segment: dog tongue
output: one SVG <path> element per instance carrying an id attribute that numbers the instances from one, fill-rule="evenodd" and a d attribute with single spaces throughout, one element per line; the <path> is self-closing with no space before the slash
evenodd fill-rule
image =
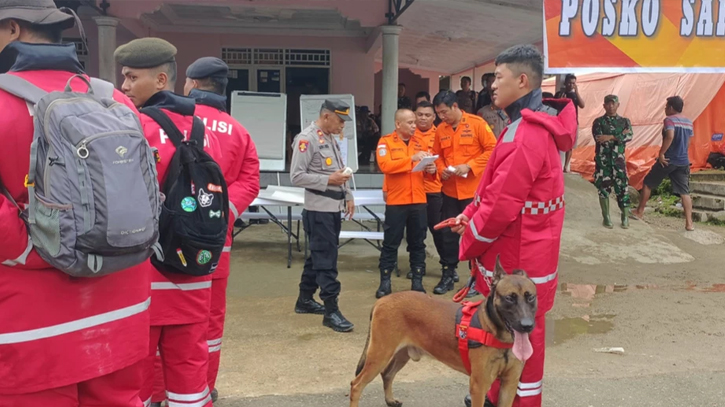
<path id="1" fill-rule="evenodd" d="M 514 344 L 512 350 L 514 354 L 517 358 L 523 362 L 525 362 L 532 356 L 533 352 L 533 348 L 529 339 L 529 334 L 516 331 L 514 331 Z"/>

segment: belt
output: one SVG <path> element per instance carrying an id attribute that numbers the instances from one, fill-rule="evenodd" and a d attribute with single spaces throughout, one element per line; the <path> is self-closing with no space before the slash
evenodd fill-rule
<path id="1" fill-rule="evenodd" d="M 344 200 L 345 198 L 345 193 L 342 191 L 329 190 L 321 191 L 309 189 L 306 189 L 306 191 L 316 195 L 325 197 L 336 200 Z"/>

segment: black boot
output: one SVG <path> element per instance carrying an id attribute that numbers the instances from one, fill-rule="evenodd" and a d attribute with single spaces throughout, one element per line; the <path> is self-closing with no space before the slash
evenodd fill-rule
<path id="1" fill-rule="evenodd" d="M 413 277 L 413 272 L 412 270 L 408 272 L 406 277 L 408 278 L 406 279 L 412 279 Z M 422 275 L 423 276 L 427 275 L 426 274 L 425 270 L 423 270 Z"/>
<path id="2" fill-rule="evenodd" d="M 381 298 L 387 295 L 391 294 L 392 290 L 391 285 L 391 271 L 387 270 L 381 270 L 380 275 L 380 285 L 376 293 L 376 298 Z"/>
<path id="3" fill-rule="evenodd" d="M 323 318 L 323 325 L 332 329 L 337 332 L 351 332 L 355 326 L 343 316 L 338 307 L 337 298 L 333 298 L 325 300 L 325 314 Z"/>
<path id="4" fill-rule="evenodd" d="M 309 293 L 300 293 L 297 301 L 295 307 L 295 312 L 299 314 L 313 314 L 322 315 L 325 313 L 325 309 L 322 304 L 317 303 L 313 298 L 313 294 Z"/>
<path id="5" fill-rule="evenodd" d="M 161 407 L 161 403 L 159 402 L 155 402 L 157 403 L 152 403 L 151 402 L 150 407 Z"/>
<path id="6" fill-rule="evenodd" d="M 438 284 L 434 289 L 434 294 L 440 295 L 445 294 L 450 291 L 454 289 L 454 285 L 453 274 L 455 271 L 455 269 L 448 266 L 443 266 L 442 275 L 440 282 Z"/>
<path id="7" fill-rule="evenodd" d="M 216 402 L 218 398 L 218 392 L 216 388 L 214 388 L 211 392 L 211 394 L 212 402 Z"/>
<path id="8" fill-rule="evenodd" d="M 458 281 L 459 283 L 459 276 L 456 269 L 453 269 L 453 281 L 457 283 Z"/>
<path id="9" fill-rule="evenodd" d="M 426 292 L 424 288 L 422 282 L 423 272 L 421 269 L 417 269 L 413 272 L 411 290 L 421 292 L 425 294 Z"/>
<path id="10" fill-rule="evenodd" d="M 466 407 L 471 407 L 472 403 L 470 395 L 467 395 L 464 399 L 464 404 L 465 402 Z M 490 401 L 487 396 L 485 399 L 484 407 L 495 407 L 491 401 Z"/>

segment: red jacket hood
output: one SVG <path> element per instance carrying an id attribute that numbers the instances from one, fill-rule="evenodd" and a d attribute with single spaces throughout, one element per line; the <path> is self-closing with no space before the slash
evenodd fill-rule
<path id="1" fill-rule="evenodd" d="M 557 146 L 560 151 L 569 151 L 574 147 L 578 126 L 576 116 L 576 112 L 573 103 L 570 99 L 543 99 L 544 108 L 539 111 L 533 111 L 529 109 L 525 109 L 521 112 L 523 119 L 529 122 L 538 124 L 545 128 L 553 137 Z"/>

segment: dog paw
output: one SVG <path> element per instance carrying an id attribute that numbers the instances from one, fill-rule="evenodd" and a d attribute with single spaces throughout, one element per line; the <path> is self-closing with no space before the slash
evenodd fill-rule
<path id="1" fill-rule="evenodd" d="M 386 403 L 388 407 L 402 407 L 403 403 L 397 400 L 394 400 L 390 401 L 386 400 Z"/>

